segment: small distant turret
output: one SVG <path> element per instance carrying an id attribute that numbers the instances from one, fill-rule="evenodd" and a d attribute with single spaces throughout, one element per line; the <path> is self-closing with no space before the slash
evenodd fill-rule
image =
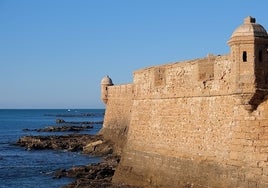
<path id="1" fill-rule="evenodd" d="M 110 77 L 108 75 L 104 77 L 101 81 L 101 98 L 104 103 L 107 104 L 108 98 L 108 86 L 112 86 L 113 84 L 113 83 Z"/>

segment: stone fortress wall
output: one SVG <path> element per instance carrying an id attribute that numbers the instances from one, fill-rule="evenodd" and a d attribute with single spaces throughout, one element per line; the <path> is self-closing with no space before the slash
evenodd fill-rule
<path id="1" fill-rule="evenodd" d="M 104 135 L 107 139 L 111 140 L 116 143 L 117 148 L 116 146 L 117 153 L 121 153 L 127 138 L 127 131 L 130 123 L 131 111 L 133 102 L 132 100 L 133 96 L 132 98 L 133 85 L 131 84 L 127 84 L 123 85 L 109 86 L 107 97 L 109 99 L 107 102 L 105 114 L 103 127 L 100 133 Z"/>
<path id="2" fill-rule="evenodd" d="M 101 132 L 105 137 L 114 141 L 122 158 L 112 181 L 146 187 L 261 187 L 268 187 L 268 103 L 267 98 L 268 78 L 268 56 L 267 52 L 268 38 L 266 30 L 260 25 L 255 23 L 255 18 L 247 17 L 242 25 L 237 28 L 232 35 L 229 43 L 231 50 L 230 54 L 221 56 L 208 55 L 204 58 L 151 67 L 134 72 L 133 84 L 123 85 L 114 85 L 109 77 L 102 79 L 102 98 L 106 105 L 104 124 Z"/>

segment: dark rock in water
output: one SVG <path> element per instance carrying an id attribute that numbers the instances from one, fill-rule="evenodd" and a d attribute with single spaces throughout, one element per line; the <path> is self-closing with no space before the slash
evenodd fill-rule
<path id="1" fill-rule="evenodd" d="M 46 132 L 69 132 L 67 131 L 72 132 L 77 132 L 86 130 L 94 128 L 93 127 L 93 125 L 84 125 L 80 126 L 68 125 L 64 125 L 62 126 L 49 126 L 44 128 L 38 129 L 23 129 L 23 131 L 29 131 Z"/>
<path id="2" fill-rule="evenodd" d="M 58 136 L 54 135 L 50 136 L 25 136 L 21 138 L 17 141 L 17 145 L 24 147 L 29 150 L 36 149 L 50 149 L 59 150 L 78 151 L 82 151 L 83 148 L 86 144 L 94 139 L 92 136 L 88 135 L 78 135 L 71 134 L 73 135 L 66 135 Z"/>
<path id="3" fill-rule="evenodd" d="M 77 187 L 82 188 L 134 188 L 133 186 L 123 185 L 116 185 L 112 183 L 112 178 L 114 174 L 115 170 L 119 163 L 121 157 L 117 156 L 109 155 L 109 156 L 104 158 L 104 160 L 100 163 L 87 165 L 85 166 L 74 167 L 70 169 L 66 170 L 67 169 L 62 169 L 56 172 L 55 173 L 55 178 L 68 177 L 72 178 L 76 178 L 76 181 L 65 186 L 63 187 L 66 188 L 73 188 Z"/>
<path id="4" fill-rule="evenodd" d="M 98 135 L 76 134 L 71 134 L 69 135 L 63 135 L 59 136 L 55 135 L 45 136 L 25 136 L 19 139 L 16 144 L 22 147 L 24 147 L 28 150 L 39 150 L 46 149 L 61 150 L 65 150 L 75 152 L 80 152 L 82 151 L 83 153 L 97 155 L 102 156 L 113 152 L 113 143 L 108 141 L 104 141 L 102 137 L 103 136 Z M 88 149 L 91 143 L 96 143 L 92 145 L 94 149 Z"/>
<path id="5" fill-rule="evenodd" d="M 102 179 L 110 177 L 112 177 L 117 166 L 120 160 L 121 159 L 117 156 L 111 156 L 113 157 L 105 158 L 101 163 L 86 165 L 87 166 L 72 167 L 71 169 L 65 170 L 67 169 L 62 169 L 56 172 L 55 173 L 55 178 L 65 177 L 76 178 L 80 178 L 95 179 Z"/>
<path id="6" fill-rule="evenodd" d="M 44 114 L 44 116 L 48 116 L 63 117 L 103 117 L 104 115 L 104 113 L 67 113 L 63 114 Z"/>
<path id="7" fill-rule="evenodd" d="M 88 129 L 92 129 L 94 127 L 90 125 L 86 126 L 70 126 L 64 125 L 66 126 L 51 126 L 41 129 L 37 129 L 34 131 L 41 132 L 64 132 L 68 131 L 71 132 L 76 132 L 83 131 Z"/>
<path id="8" fill-rule="evenodd" d="M 65 120 L 61 119 L 56 119 L 56 123 L 58 124 L 62 123 L 65 123 Z"/>
<path id="9" fill-rule="evenodd" d="M 105 155 L 112 154 L 113 152 L 113 145 L 110 141 L 98 140 L 97 141 L 88 143 L 87 145 L 83 147 L 83 152 L 84 154 L 99 155 Z"/>
<path id="10" fill-rule="evenodd" d="M 70 169 L 60 169 L 54 173 L 54 178 L 70 177 L 75 179 L 75 181 L 63 187 L 66 188 L 137 188 L 137 187 L 126 185 L 118 185 L 112 183 L 112 178 L 121 158 L 112 154 L 114 145 L 111 141 L 106 140 L 105 141 L 101 135 L 74 134 L 73 134 L 68 135 L 64 135 L 58 136 L 54 135 L 48 136 L 25 136 L 19 139 L 16 144 L 29 150 L 38 149 L 48 149 L 59 150 L 78 151 L 87 154 L 102 156 L 106 156 L 101 163 L 93 164 L 82 166 L 74 167 Z M 0 158 L 1 161 L 1 155 Z"/>
<path id="11" fill-rule="evenodd" d="M 88 154 L 102 156 L 109 154 L 108 157 L 104 158 L 103 162 L 97 164 L 93 164 L 82 166 L 74 167 L 68 170 L 64 169 L 59 170 L 54 173 L 54 178 L 59 178 L 66 177 L 75 178 L 74 182 L 70 184 L 65 186 L 65 188 L 72 188 L 76 187 L 83 188 L 121 188 L 132 188 L 129 186 L 114 185 L 111 181 L 116 168 L 120 160 L 120 156 L 113 156 L 109 153 L 113 153 L 113 143 L 109 141 L 102 139 L 104 138 L 100 135 L 70 134 L 72 135 L 52 136 L 25 136 L 21 138 L 17 141 L 17 145 L 24 147 L 29 150 L 36 149 L 49 149 L 75 151 L 81 151 Z"/>
<path id="12" fill-rule="evenodd" d="M 94 121 L 90 121 L 76 122 L 77 121 L 66 122 L 65 120 L 61 119 L 56 119 L 56 123 L 59 124 L 79 124 L 83 125 L 88 124 L 103 124 L 103 121 L 99 121 L 95 122 Z"/>

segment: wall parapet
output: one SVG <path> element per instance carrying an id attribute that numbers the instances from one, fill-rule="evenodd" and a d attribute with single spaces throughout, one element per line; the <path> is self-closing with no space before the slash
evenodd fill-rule
<path id="1" fill-rule="evenodd" d="M 190 96 L 214 96 L 223 95 L 236 93 L 235 89 L 234 76 L 231 71 L 231 64 L 229 60 L 229 55 L 223 56 L 209 56 L 205 58 L 188 61 L 184 62 L 180 62 L 152 67 L 134 72 L 134 94 L 135 98 L 145 99 L 146 98 L 172 98 Z"/>
<path id="2" fill-rule="evenodd" d="M 108 88 L 108 97 L 109 99 L 114 98 L 132 98 L 133 92 L 133 84 L 124 84 L 120 85 L 116 85 L 110 86 Z"/>

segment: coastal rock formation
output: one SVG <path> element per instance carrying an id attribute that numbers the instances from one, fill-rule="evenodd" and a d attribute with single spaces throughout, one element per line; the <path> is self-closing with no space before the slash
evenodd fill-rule
<path id="1" fill-rule="evenodd" d="M 24 131 L 28 131 L 45 132 L 77 132 L 86 130 L 94 128 L 92 127 L 94 126 L 90 125 L 84 126 L 86 125 L 78 126 L 69 125 L 65 125 L 63 126 L 49 126 L 44 128 L 36 129 L 23 129 Z"/>
<path id="2" fill-rule="evenodd" d="M 150 67 L 134 72 L 133 83 L 122 85 L 114 85 L 111 79 L 104 78 L 101 83 L 101 98 L 106 105 L 105 115 L 103 127 L 100 133 L 107 139 L 113 140 L 116 152 L 121 154 L 121 160 L 113 178 L 113 183 L 123 183 L 143 187 L 215 187 L 219 188 L 248 187 L 253 188 L 268 187 L 268 68 L 268 35 L 266 30 L 251 17 L 247 17 L 241 25 L 233 32 L 228 43 L 230 47 L 230 54 L 216 56 L 212 55 L 202 58 Z"/>
<path id="3" fill-rule="evenodd" d="M 29 150 L 40 150 L 44 149 L 61 150 L 65 150 L 73 152 L 79 152 L 96 156 L 106 156 L 101 163 L 87 165 L 83 166 L 73 167 L 70 169 L 62 169 L 55 172 L 54 175 L 55 178 L 68 177 L 76 179 L 74 182 L 63 187 L 68 188 L 127 188 L 131 188 L 131 186 L 126 186 L 116 185 L 111 182 L 115 170 L 120 160 L 120 157 L 112 155 L 113 151 L 113 143 L 110 141 L 104 140 L 102 136 L 98 135 L 74 134 L 69 135 L 53 136 L 25 136 L 21 138 L 17 141 L 17 145 L 24 147 Z"/>
<path id="4" fill-rule="evenodd" d="M 90 125 L 95 124 L 103 124 L 103 121 L 95 121 L 97 122 L 91 121 L 84 121 L 80 122 L 78 121 L 79 122 L 75 121 L 66 121 L 63 119 L 56 119 L 56 123 L 59 124 L 65 124 L 69 125 L 74 124 L 85 125 L 92 124 Z"/>
<path id="5" fill-rule="evenodd" d="M 94 126 L 92 125 L 103 124 L 103 121 L 81 121 L 83 122 L 72 121 L 68 122 L 62 119 L 56 119 L 56 124 L 60 124 L 63 126 L 48 126 L 44 128 L 34 129 L 29 129 L 27 128 L 22 130 L 24 131 L 28 131 L 45 132 L 76 132 L 88 130 L 93 128 Z"/>
<path id="6" fill-rule="evenodd" d="M 65 120 L 61 119 L 56 119 L 56 123 L 58 124 L 62 123 L 65 123 Z"/>
<path id="7" fill-rule="evenodd" d="M 104 156 L 104 159 L 100 163 L 81 166 L 73 167 L 69 169 L 60 169 L 54 173 L 54 178 L 60 178 L 65 177 L 74 178 L 74 182 L 73 182 L 63 187 L 66 188 L 137 188 L 136 186 L 132 186 L 123 184 L 118 184 L 112 183 L 112 178 L 120 160 L 120 156 L 114 155 L 113 152 L 113 148 L 114 144 L 110 141 L 106 140 L 105 141 L 101 135 L 92 135 L 70 134 L 72 135 L 52 136 L 25 136 L 21 138 L 17 141 L 17 145 L 24 147 L 29 150 L 39 150 L 44 149 L 61 150 L 65 150 L 73 152 L 79 152 L 96 156 Z"/>
<path id="8" fill-rule="evenodd" d="M 67 112 L 69 113 L 57 114 L 44 114 L 44 116 L 48 116 L 63 117 L 101 117 L 105 114 L 101 113 L 77 113 Z"/>
<path id="9" fill-rule="evenodd" d="M 103 137 L 99 135 L 76 134 L 71 134 L 69 135 L 64 135 L 56 136 L 58 135 L 42 136 L 25 136 L 21 138 L 17 141 L 17 145 L 24 147 L 28 150 L 40 150 L 44 149 L 61 150 L 65 150 L 73 152 L 82 152 L 86 154 L 98 155 L 101 156 L 105 155 L 110 154 L 113 152 L 113 143 L 109 141 L 104 141 Z M 87 146 L 91 143 L 95 143 L 91 147 Z"/>
<path id="10" fill-rule="evenodd" d="M 72 188 L 76 187 L 83 188 L 107 188 L 118 187 L 120 186 L 113 185 L 111 181 L 114 174 L 114 172 L 120 160 L 120 157 L 116 156 L 108 156 L 110 157 L 105 157 L 103 161 L 100 163 L 96 164 L 92 164 L 84 166 L 74 167 L 68 170 L 64 169 L 55 172 L 55 178 L 68 177 L 77 179 L 74 182 L 68 185 L 64 186 L 64 188 Z"/>
<path id="11" fill-rule="evenodd" d="M 116 184 L 112 183 L 112 178 L 120 160 L 120 156 L 109 156 L 104 158 L 104 159 L 101 163 L 84 166 L 76 167 L 66 170 L 65 169 L 57 171 L 55 174 L 55 178 L 68 177 L 77 179 L 76 180 L 76 181 L 70 184 L 63 187 L 64 188 L 138 188 L 138 187 L 122 184 Z"/>

